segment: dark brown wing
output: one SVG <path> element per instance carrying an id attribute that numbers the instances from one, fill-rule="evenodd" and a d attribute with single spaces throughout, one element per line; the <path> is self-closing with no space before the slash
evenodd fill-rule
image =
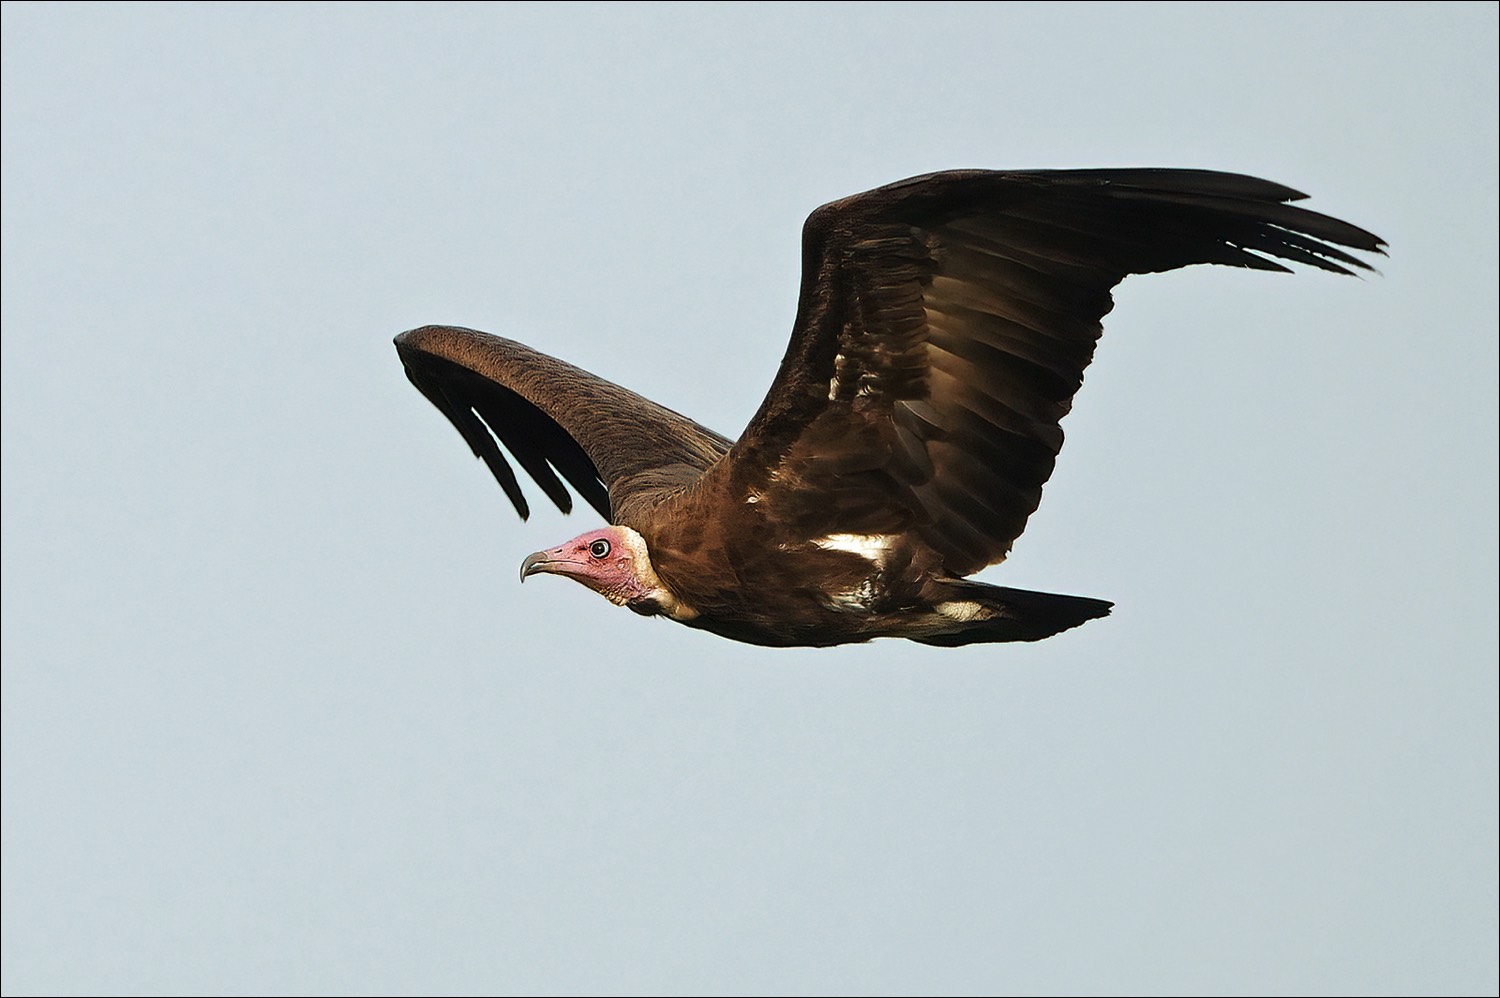
<path id="1" fill-rule="evenodd" d="M 515 476 L 496 443 L 496 437 L 562 511 L 571 512 L 572 500 L 558 473 L 608 521 L 628 524 L 634 510 L 651 506 L 662 494 L 690 483 L 728 450 L 732 442 L 690 419 L 619 386 L 511 340 L 459 327 L 427 326 L 400 334 L 394 341 L 410 381 L 456 426 L 475 454 L 485 462 L 524 520 L 530 511 Z"/>
<path id="2" fill-rule="evenodd" d="M 776 381 L 729 458 L 731 487 L 743 492 L 792 539 L 912 531 L 940 554 L 947 570 L 961 577 L 1003 559 L 1037 505 L 1064 437 L 1058 423 L 1068 411 L 1112 303 L 1109 290 L 1126 276 L 1208 262 L 1284 272 L 1268 255 L 1340 273 L 1369 266 L 1331 243 L 1379 253 L 1384 242 L 1361 228 L 1284 203 L 1305 196 L 1286 187 L 1249 177 L 1202 171 L 1132 169 L 1028 172 L 958 171 L 913 178 L 824 206 L 810 216 L 804 229 L 802 289 L 794 333 Z"/>

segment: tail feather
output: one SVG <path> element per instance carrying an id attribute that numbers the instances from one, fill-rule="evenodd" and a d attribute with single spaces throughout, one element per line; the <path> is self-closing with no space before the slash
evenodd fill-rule
<path id="1" fill-rule="evenodd" d="M 911 635 L 912 639 L 925 644 L 948 647 L 984 642 L 1031 641 L 1043 639 L 1091 620 L 1108 615 L 1113 605 L 1110 601 L 1084 597 L 1038 592 L 965 581 L 944 584 L 942 601 L 935 604 L 937 614 L 952 621 L 953 628 L 920 636 Z"/>

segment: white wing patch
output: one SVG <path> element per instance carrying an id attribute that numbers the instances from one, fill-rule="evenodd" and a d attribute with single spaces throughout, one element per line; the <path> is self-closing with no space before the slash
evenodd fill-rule
<path id="1" fill-rule="evenodd" d="M 835 608 L 849 612 L 870 613 L 884 592 L 883 575 L 891 550 L 900 539 L 899 535 L 841 533 L 828 535 L 811 542 L 818 548 L 857 555 L 870 563 L 873 573 L 854 588 L 831 595 L 830 602 Z"/>
<path id="2" fill-rule="evenodd" d="M 878 566 L 883 565 L 891 549 L 899 539 L 897 535 L 831 534 L 813 541 L 814 545 L 825 550 L 836 550 L 861 556 Z"/>

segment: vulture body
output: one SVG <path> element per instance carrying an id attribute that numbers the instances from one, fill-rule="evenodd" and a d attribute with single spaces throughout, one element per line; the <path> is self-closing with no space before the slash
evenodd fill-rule
<path id="1" fill-rule="evenodd" d="M 1038 504 L 1064 436 L 1059 427 L 1092 357 L 1114 286 L 1127 276 L 1207 263 L 1286 272 L 1273 257 L 1343 274 L 1370 267 L 1348 251 L 1383 252 L 1383 240 L 1356 226 L 1287 203 L 1306 196 L 1271 181 L 1205 170 L 1123 169 L 1079 171 L 951 171 L 912 178 L 822 206 L 805 223 L 800 299 L 791 341 L 768 395 L 737 442 L 617 385 L 508 339 L 457 327 L 429 326 L 402 333 L 395 342 L 410 381 L 450 420 L 489 468 L 524 520 L 530 509 L 498 441 L 563 512 L 572 509 L 566 482 L 612 525 L 526 558 L 521 578 L 544 571 L 573 577 L 618 604 L 761 646 L 826 646 L 892 635 L 941 646 L 1041 639 L 1110 612 L 1107 601 L 994 586 L 963 578 L 1003 560 Z"/>

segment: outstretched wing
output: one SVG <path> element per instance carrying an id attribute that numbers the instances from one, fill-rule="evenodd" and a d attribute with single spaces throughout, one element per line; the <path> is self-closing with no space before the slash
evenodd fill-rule
<path id="1" fill-rule="evenodd" d="M 427 326 L 400 334 L 394 341 L 409 379 L 458 429 L 476 456 L 485 462 L 523 519 L 530 510 L 512 469 L 497 445 L 497 438 L 563 513 L 571 512 L 572 500 L 559 474 L 600 514 L 613 523 L 629 523 L 634 510 L 650 506 L 660 495 L 690 483 L 728 450 L 732 442 L 688 418 L 588 372 L 507 339 L 460 327 Z"/>
<path id="2" fill-rule="evenodd" d="M 1353 225 L 1285 203 L 1305 195 L 1265 180 L 1207 171 L 1126 169 L 1022 172 L 956 171 L 916 177 L 824 206 L 810 215 L 803 232 L 803 278 L 794 334 L 771 391 L 728 458 L 731 484 L 792 539 L 914 532 L 941 556 L 945 569 L 960 577 L 1002 560 L 1034 511 L 1063 441 L 1059 421 L 1068 411 L 1112 303 L 1110 289 L 1126 276 L 1206 262 L 1285 272 L 1270 256 L 1344 274 L 1369 266 L 1338 246 L 1380 253 L 1382 240 Z"/>

